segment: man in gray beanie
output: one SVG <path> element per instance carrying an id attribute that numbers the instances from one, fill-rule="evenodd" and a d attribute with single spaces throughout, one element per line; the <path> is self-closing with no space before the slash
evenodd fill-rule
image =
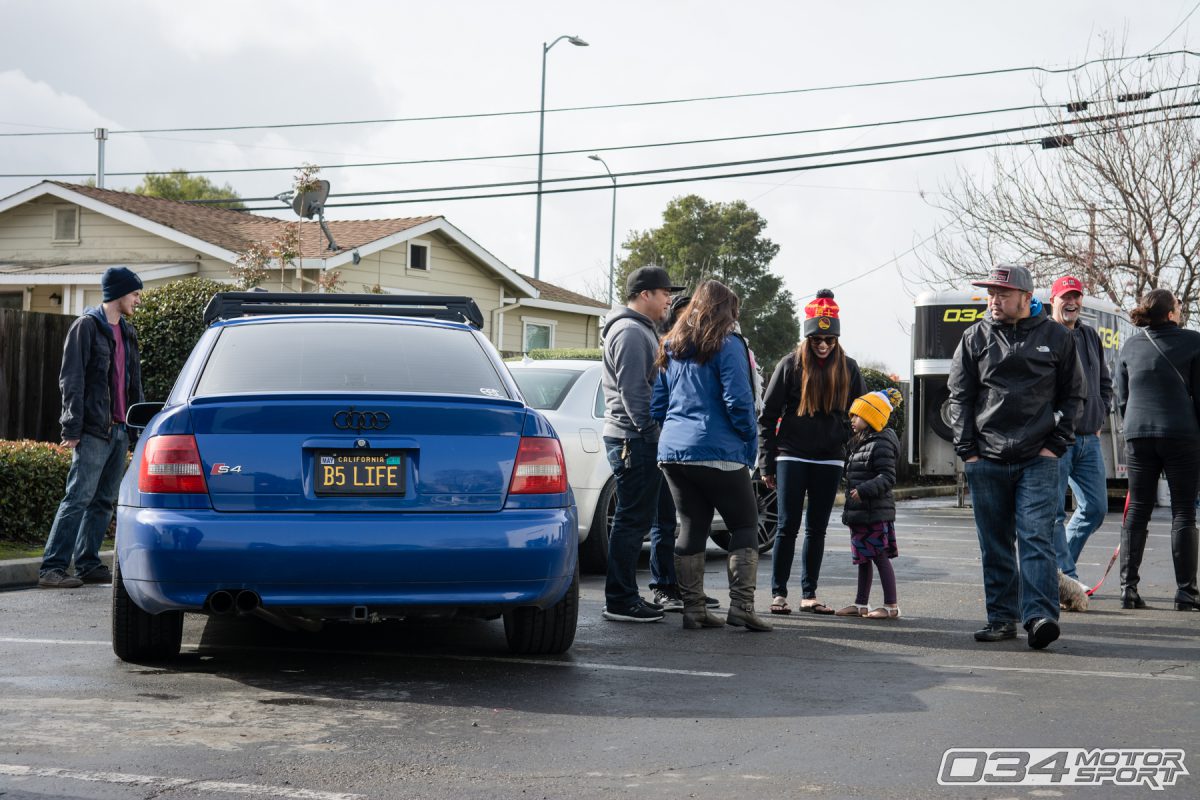
<path id="1" fill-rule="evenodd" d="M 125 424 L 127 409 L 143 399 L 137 338 L 133 326 L 125 319 L 140 303 L 141 278 L 126 267 L 110 267 L 102 276 L 103 301 L 99 307 L 89 308 L 72 324 L 65 341 L 60 375 L 62 444 L 74 450 L 64 495 L 48 537 L 39 574 L 40 588 L 76 588 L 85 583 L 111 583 L 111 571 L 99 559 L 99 548 L 111 522 L 129 448 L 129 438 Z M 67 573 L 73 557 L 76 576 Z"/>

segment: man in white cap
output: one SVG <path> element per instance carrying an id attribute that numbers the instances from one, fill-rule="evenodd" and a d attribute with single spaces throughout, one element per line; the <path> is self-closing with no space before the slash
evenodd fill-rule
<path id="1" fill-rule="evenodd" d="M 59 506 L 45 548 L 38 585 L 43 588 L 77 588 L 85 583 L 111 583 L 112 574 L 99 558 L 99 549 L 112 519 L 130 442 L 125 423 L 128 407 L 143 400 L 137 339 L 133 326 L 125 319 L 140 304 L 141 279 L 126 267 L 110 267 L 102 277 L 103 303 L 87 310 L 71 325 L 65 341 L 60 375 L 62 444 L 73 451 L 64 497 Z M 76 575 L 68 572 L 73 557 Z"/>
<path id="2" fill-rule="evenodd" d="M 1053 529 L 1058 490 L 1058 460 L 1074 441 L 1075 421 L 1086 390 L 1071 334 L 1044 314 L 1031 314 L 1033 278 L 1025 266 L 999 265 L 985 279 L 972 283 L 988 290 L 988 313 L 964 332 L 953 358 L 948 384 L 955 451 L 963 461 L 980 545 L 988 623 L 974 635 L 978 642 L 996 642 L 1017 637 L 1017 621 L 1024 623 L 1030 647 L 1041 650 L 1059 637 L 1059 597 Z"/>

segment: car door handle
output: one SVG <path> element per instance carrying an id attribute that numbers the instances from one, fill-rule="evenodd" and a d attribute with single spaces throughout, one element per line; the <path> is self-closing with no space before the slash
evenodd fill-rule
<path id="1" fill-rule="evenodd" d="M 596 431 L 592 429 L 580 429 L 579 433 L 581 442 L 582 449 L 588 453 L 595 453 L 600 452 L 600 439 Z"/>

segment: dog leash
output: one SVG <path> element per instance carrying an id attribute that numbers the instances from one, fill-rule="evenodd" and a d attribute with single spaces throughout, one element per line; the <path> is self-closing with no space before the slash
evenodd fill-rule
<path id="1" fill-rule="evenodd" d="M 1114 550 L 1106 569 L 1100 581 L 1087 590 L 1086 594 L 1090 597 L 1096 592 L 1105 581 L 1118 557 L 1120 550 L 1119 542 Z M 1127 490 L 1127 494 L 1122 519 L 1122 527 L 1124 527 L 1125 518 L 1127 515 L 1129 503 L 1129 494 Z"/>

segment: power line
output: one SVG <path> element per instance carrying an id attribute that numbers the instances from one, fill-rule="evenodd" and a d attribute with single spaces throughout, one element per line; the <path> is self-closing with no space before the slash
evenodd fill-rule
<path id="1" fill-rule="evenodd" d="M 754 140 L 895 126 L 909 124 L 961 119 L 1032 110 L 1069 109 L 1070 103 L 1045 103 L 1019 106 L 950 113 L 881 121 L 773 132 L 623 145 L 596 146 L 544 152 L 544 156 L 575 155 L 586 153 L 620 151 Z M 350 169 L 474 162 L 536 157 L 536 152 L 456 157 L 316 165 L 322 170 Z M 296 165 L 283 166 L 205 169 L 182 169 L 189 175 L 235 174 L 295 171 Z M 65 178 L 89 176 L 93 174 L 92 170 L 75 172 L 59 173 L 33 172 L 0 174 L 0 178 Z M 106 172 L 109 176 L 128 177 L 177 171 L 180 167 L 166 170 L 137 170 Z M 1199 87 L 1200 83 L 1191 83 L 1150 90 L 1154 95 Z"/>
<path id="2" fill-rule="evenodd" d="M 1149 108 L 1095 115 L 1072 120 L 1054 121 L 998 129 L 903 141 L 780 156 L 668 167 L 612 173 L 612 178 L 625 178 L 676 172 L 726 168 L 778 162 L 919 146 L 1033 131 L 1064 125 L 1077 125 L 1116 120 L 1136 115 L 1169 111 L 1200 106 L 1200 100 Z M 467 191 L 525 186 L 536 184 L 535 180 L 522 180 L 460 185 L 338 193 L 337 197 L 358 197 Z M 226 203 L 238 198 L 243 202 L 263 202 L 275 200 L 275 197 L 252 197 L 188 201 L 198 205 Z M 590 181 L 609 176 L 587 175 L 545 179 L 540 183 L 551 184 Z M 637 184 L 621 183 L 622 187 Z"/>
<path id="3" fill-rule="evenodd" d="M 1066 74 L 1099 64 L 1142 59 L 1151 60 L 1175 55 L 1198 56 L 1200 52 L 1180 49 L 1136 56 L 1112 56 L 1088 60 L 1072 66 L 1054 68 L 1037 65 L 1001 68 L 910 78 L 868 81 L 791 89 L 659 100 L 566 107 L 546 109 L 544 113 L 558 113 L 644 107 L 778 96 L 892 86 L 1027 72 L 1037 72 L 1045 74 Z M 540 109 L 394 118 L 288 123 L 131 129 L 109 129 L 109 135 L 192 132 L 208 132 L 349 126 L 489 118 L 538 114 Z M 19 137 L 93 135 L 93 130 L 77 131 L 0 132 L 0 137 Z"/>

